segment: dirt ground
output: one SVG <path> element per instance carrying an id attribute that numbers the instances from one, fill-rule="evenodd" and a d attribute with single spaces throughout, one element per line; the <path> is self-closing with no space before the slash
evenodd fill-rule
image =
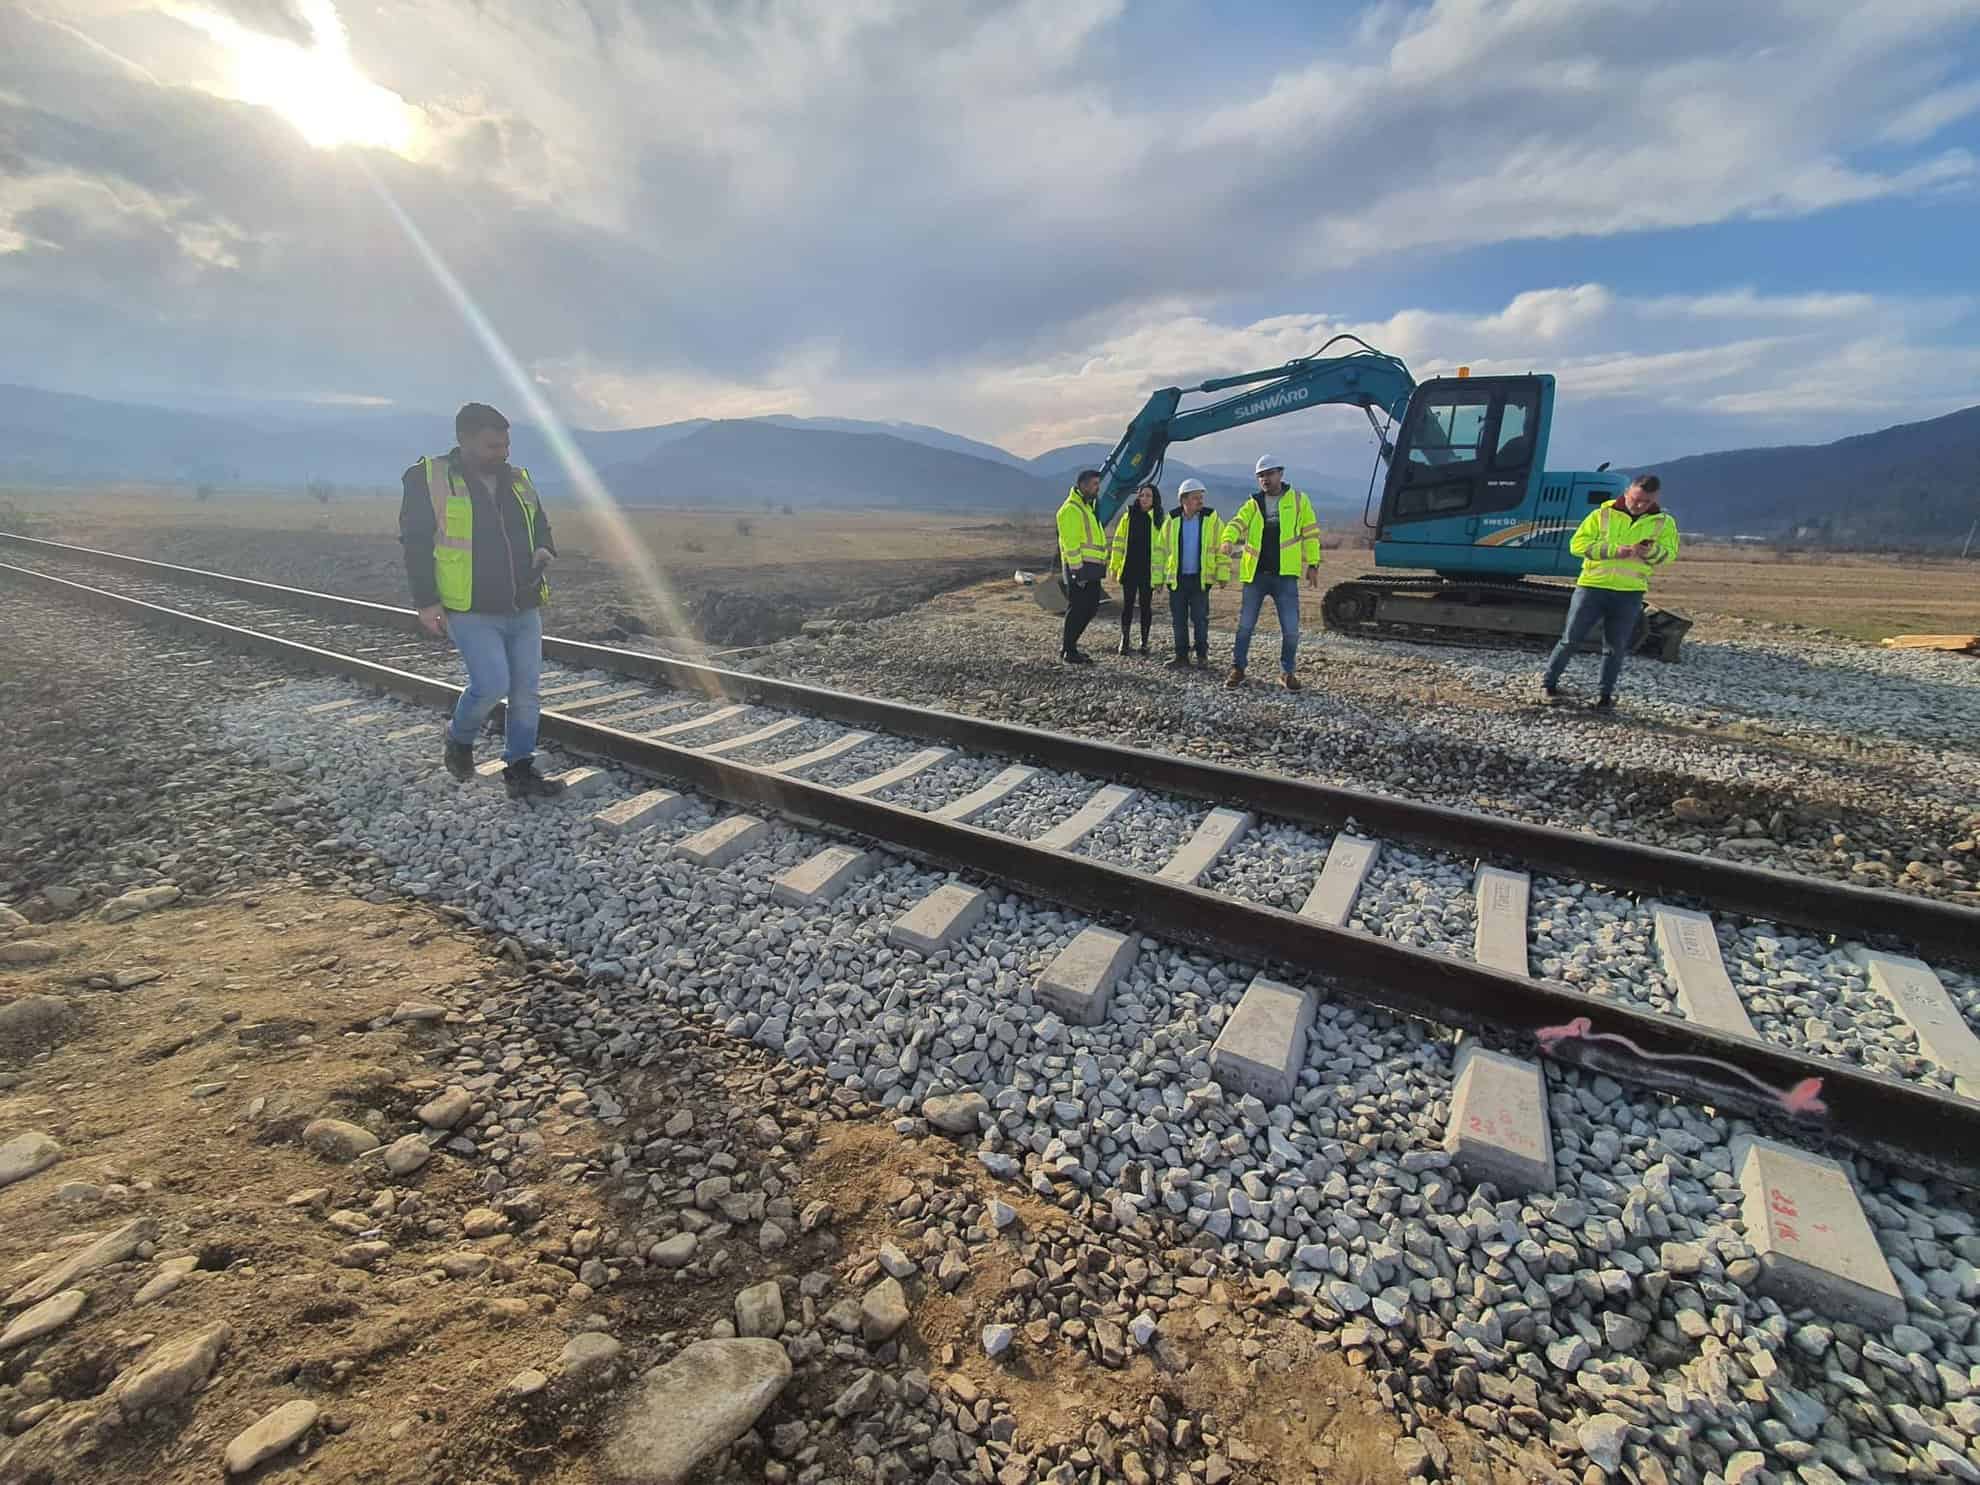
<path id="1" fill-rule="evenodd" d="M 690 634 L 718 647 L 764 643 L 795 632 L 806 619 L 878 617 L 903 610 L 935 594 L 1047 564 L 1055 543 L 1048 510 L 1021 521 L 874 511 L 773 513 L 628 511 L 621 529 L 583 510 L 553 511 L 562 557 L 553 573 L 555 630 L 570 637 L 620 639 L 633 633 Z M 322 506 L 296 497 L 218 496 L 204 503 L 175 490 L 0 491 L 0 530 L 29 526 L 32 534 L 385 602 L 404 603 L 405 587 L 391 497 L 343 495 Z M 1715 619 L 1802 624 L 1870 641 L 1898 633 L 1980 632 L 1980 563 L 1805 553 L 1697 542 L 1657 582 L 1656 600 L 1710 626 Z M 1341 541 L 1329 546 L 1323 585 L 1374 571 L 1371 551 Z"/>
<path id="2" fill-rule="evenodd" d="M 346 1120 L 391 1145 L 445 1084 L 453 1039 L 497 1001 L 521 994 L 525 971 L 439 911 L 287 888 L 169 907 L 126 923 L 50 922 L 14 934 L 58 949 L 50 963 L 0 970 L 0 1141 L 32 1128 L 60 1142 L 60 1161 L 0 1192 L 0 1329 L 20 1316 L 23 1288 L 94 1240 L 140 1222 L 136 1252 L 74 1280 L 88 1302 L 54 1334 L 0 1355 L 1 1476 L 12 1485 L 117 1479 L 180 1483 L 216 1478 L 228 1442 L 279 1405 L 306 1402 L 320 1410 L 311 1428 L 252 1475 L 360 1482 L 462 1481 L 586 1485 L 633 1369 L 582 1380 L 560 1358 L 573 1333 L 606 1330 L 638 1354 L 645 1341 L 708 1334 L 744 1283 L 813 1266 L 836 1267 L 850 1294 L 873 1282 L 880 1243 L 916 1249 L 924 1192 L 952 1191 L 975 1209 L 997 1195 L 1017 1206 L 1020 1221 L 974 1254 L 970 1279 L 954 1294 L 927 1284 L 895 1359 L 952 1406 L 985 1397 L 1010 1405 L 1025 1447 L 1133 1449 L 1132 1429 L 1181 1409 L 1238 1481 L 1321 1479 L 1333 1485 L 1400 1485 L 1396 1428 L 1364 1370 L 1246 1281 L 1186 1280 L 1164 1317 L 1165 1350 L 1105 1371 L 1085 1351 L 1041 1338 L 995 1364 L 975 1341 L 1020 1263 L 1072 1237 L 1066 1212 L 989 1178 L 950 1141 L 902 1139 L 882 1120 L 837 1112 L 818 1128 L 794 1202 L 826 1201 L 834 1226 L 775 1259 L 748 1250 L 712 1281 L 630 1269 L 598 1292 L 574 1279 L 585 1233 L 609 1242 L 626 1220 L 594 1170 L 615 1133 L 579 1112 L 544 1120 L 541 1147 L 494 1196 L 483 1189 L 484 1161 L 443 1148 L 423 1167 L 394 1178 L 374 1152 L 347 1163 L 306 1146 L 301 1132 L 320 1115 Z M 720 1050 L 623 1079 L 627 1121 L 662 1121 L 683 1109 L 743 1123 L 775 1065 L 710 1031 Z M 218 1361 L 190 1393 L 136 1414 L 119 1408 L 132 1379 L 182 1338 L 225 1325 Z M 758 1427 L 824 1416 L 853 1372 L 804 1368 Z M 1507 1479 L 1456 1426 L 1447 1434 L 1460 1479 Z M 762 1452 L 739 1448 L 697 1480 L 765 1479 Z M 508 1218 L 492 1236 L 466 1237 L 465 1213 L 492 1205 Z M 825 1478 L 842 1478 L 853 1430 L 824 1439 Z M 780 1108 L 784 1140 L 804 1149 L 803 1117 Z M 512 1380 L 534 1367 L 543 1390 L 519 1397 Z"/>

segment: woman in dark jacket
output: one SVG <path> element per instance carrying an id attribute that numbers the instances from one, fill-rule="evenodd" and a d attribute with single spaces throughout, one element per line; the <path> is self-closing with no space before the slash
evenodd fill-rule
<path id="1" fill-rule="evenodd" d="M 1120 583 L 1122 605 L 1120 655 L 1130 654 L 1130 628 L 1138 603 L 1140 615 L 1140 654 L 1147 655 L 1152 611 L 1152 589 L 1166 572 L 1165 516 L 1158 487 L 1150 482 L 1139 487 L 1135 497 L 1118 521 L 1111 536 L 1108 574 Z"/>

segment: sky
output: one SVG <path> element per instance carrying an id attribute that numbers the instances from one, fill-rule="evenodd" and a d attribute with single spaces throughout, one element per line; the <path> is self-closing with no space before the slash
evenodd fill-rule
<path id="1" fill-rule="evenodd" d="M 242 398 L 446 411 L 469 397 L 514 404 L 476 315 L 549 408 L 581 427 L 776 413 L 923 421 L 1030 455 L 1074 441 L 1112 442 L 1151 390 L 1283 363 L 1345 330 L 1405 359 L 1414 373 L 1544 371 L 1559 378 L 1552 466 L 1635 465 L 1708 449 L 1826 440 L 1980 403 L 1980 0 L 1461 0 L 1197 4 L 1176 0 L 344 0 L 12 0 L 0 9 L 0 381 L 179 406 Z M 1246 463 L 1267 448 L 1313 479 L 1361 480 L 1373 441 L 1358 411 L 1321 408 L 1177 449 L 1191 463 Z"/>

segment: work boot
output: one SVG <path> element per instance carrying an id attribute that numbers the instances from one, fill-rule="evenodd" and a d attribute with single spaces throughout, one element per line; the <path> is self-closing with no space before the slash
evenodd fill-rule
<path id="1" fill-rule="evenodd" d="M 1542 695 L 1545 702 L 1550 703 L 1558 702 L 1561 698 L 1561 693 L 1557 684 L 1549 682 L 1543 679 L 1541 686 Z"/>
<path id="2" fill-rule="evenodd" d="M 445 743 L 444 760 L 447 770 L 457 782 L 466 782 L 473 777 L 474 761 L 472 744 L 458 743 L 448 736 Z"/>
<path id="3" fill-rule="evenodd" d="M 1195 660 L 1195 664 L 1197 668 L 1208 668 L 1209 663 L 1206 655 L 1198 655 Z"/>
<path id="4" fill-rule="evenodd" d="M 1130 654 L 1130 642 L 1125 632 L 1119 642 L 1118 651 L 1119 656 L 1126 656 Z"/>
<path id="5" fill-rule="evenodd" d="M 1225 685 L 1227 689 L 1235 689 L 1240 687 L 1245 683 L 1245 668 L 1233 666 L 1226 679 Z"/>
<path id="6" fill-rule="evenodd" d="M 1616 708 L 1616 702 L 1614 696 L 1600 696 L 1592 705 L 1592 709 L 1599 711 L 1613 713 Z"/>
<path id="7" fill-rule="evenodd" d="M 1075 649 L 1066 652 L 1061 656 L 1065 664 L 1072 665 L 1084 665 L 1093 663 L 1092 658 L 1080 650 Z"/>
<path id="8" fill-rule="evenodd" d="M 1139 646 L 1139 653 L 1144 656 L 1148 655 L 1149 651 L 1149 642 L 1145 635 L 1141 640 Z"/>
<path id="9" fill-rule="evenodd" d="M 1301 683 L 1295 674 L 1288 672 L 1283 672 L 1280 679 L 1282 687 L 1290 692 L 1299 692 L 1302 688 Z"/>
<path id="10" fill-rule="evenodd" d="M 504 770 L 504 784 L 511 799 L 557 797 L 565 791 L 565 784 L 560 780 L 547 778 L 536 771 L 533 758 L 528 758 L 508 764 Z"/>
<path id="11" fill-rule="evenodd" d="M 1190 662 L 1186 656 L 1177 656 L 1165 664 L 1164 668 L 1168 670 L 1181 670 L 1189 668 Z"/>

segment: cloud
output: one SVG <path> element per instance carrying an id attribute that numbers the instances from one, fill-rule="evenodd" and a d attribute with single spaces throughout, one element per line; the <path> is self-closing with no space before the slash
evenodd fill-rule
<path id="1" fill-rule="evenodd" d="M 1372 317 L 1353 313 L 1359 276 L 1403 262 L 1461 265 L 1472 248 L 1544 240 L 1574 242 L 1970 190 L 1975 160 L 1944 133 L 1976 105 L 1943 60 L 1972 34 L 1971 6 L 1952 1 L 1680 0 L 1654 8 L 1613 0 L 1383 0 L 1319 36 L 1304 7 L 1258 10 L 1244 44 L 1255 91 L 1147 84 L 1189 73 L 1166 29 L 1139 26 L 1120 0 L 764 0 L 752 5 L 464 0 L 335 9 L 324 0 L 67 0 L 0 15 L 0 376 L 138 396 L 177 390 L 300 397 L 326 386 L 443 408 L 490 379 L 485 358 L 377 199 L 374 180 L 417 222 L 555 403 L 600 423 L 775 409 L 912 418 L 1033 447 L 1112 433 L 1153 385 L 1286 360 L 1346 325 L 1417 361 L 1574 368 L 1581 401 L 1682 408 L 1687 430 L 1733 417 L 1788 418 L 1773 358 L 1861 345 L 1936 349 L 1935 308 L 1846 284 L 1820 294 L 1772 295 L 1714 281 L 1686 294 L 1631 297 L 1592 271 Z M 309 149 L 297 123 L 329 139 L 374 108 L 418 140 L 389 150 Z M 292 71 L 326 47 L 347 71 Z"/>

